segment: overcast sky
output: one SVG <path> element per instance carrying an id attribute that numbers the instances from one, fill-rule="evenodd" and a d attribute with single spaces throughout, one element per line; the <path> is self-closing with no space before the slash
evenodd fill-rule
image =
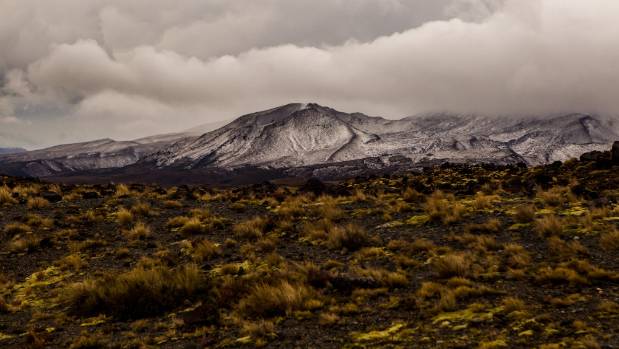
<path id="1" fill-rule="evenodd" d="M 533 114 L 545 115 L 563 112 L 582 112 L 619 115 L 619 1 L 613 0 L 86 0 L 0 0 L 0 146 L 21 146 L 29 148 L 100 138 L 131 139 L 153 134 L 172 132 L 291 102 L 317 102 L 346 112 L 356 111 L 393 118 L 434 111 L 496 115 Z"/>

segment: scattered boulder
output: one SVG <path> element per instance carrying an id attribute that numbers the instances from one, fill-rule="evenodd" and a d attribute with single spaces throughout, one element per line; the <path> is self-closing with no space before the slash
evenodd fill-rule
<path id="1" fill-rule="evenodd" d="M 580 161 L 585 162 L 602 162 L 608 160 L 608 154 L 607 152 L 595 151 L 591 151 L 593 152 L 588 152 L 581 155 L 580 157 Z"/>
<path id="2" fill-rule="evenodd" d="M 98 193 L 100 192 L 92 191 L 87 191 L 82 194 L 82 198 L 85 199 L 97 199 L 101 197 L 102 196 Z"/>
<path id="3" fill-rule="evenodd" d="M 55 192 L 47 191 L 41 193 L 41 197 L 52 203 L 54 203 L 58 202 L 62 200 L 62 196 L 59 194 Z"/>
<path id="4" fill-rule="evenodd" d="M 612 147 L 611 154 L 611 158 L 613 162 L 613 163 L 618 164 L 619 162 L 619 141 L 615 141 Z"/>
<path id="5" fill-rule="evenodd" d="M 307 181 L 300 189 L 300 191 L 305 192 L 310 192 L 315 194 L 316 195 L 320 195 L 326 192 L 327 188 L 327 187 L 322 181 L 317 178 L 311 178 L 307 180 Z"/>

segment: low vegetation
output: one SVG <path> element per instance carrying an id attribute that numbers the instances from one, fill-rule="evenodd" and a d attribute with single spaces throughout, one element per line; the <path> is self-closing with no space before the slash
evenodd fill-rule
<path id="1" fill-rule="evenodd" d="M 162 188 L 149 185 L 63 185 L 0 176 L 0 348 L 240 348 L 244 347 L 301 348 L 610 348 L 619 346 L 619 206 L 619 168 L 593 162 L 571 161 L 542 167 L 452 165 L 430 168 L 418 173 L 378 176 L 300 186 L 278 183 L 229 188 L 187 187 Z"/>

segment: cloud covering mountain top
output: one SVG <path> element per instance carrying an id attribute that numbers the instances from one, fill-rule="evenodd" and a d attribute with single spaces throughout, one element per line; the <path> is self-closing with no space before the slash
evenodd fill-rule
<path id="1" fill-rule="evenodd" d="M 612 116 L 619 114 L 619 103 L 615 92 L 619 87 L 619 3 L 613 0 L 488 0 L 442 0 L 436 1 L 370 0 L 313 1 L 305 0 L 184 1 L 108 0 L 78 1 L 0 0 L 0 144 L 31 147 L 105 137 L 124 139 L 178 130 L 294 101 L 314 101 L 348 111 L 357 110 L 393 118 L 434 111 L 503 115 L 572 112 L 597 113 Z"/>

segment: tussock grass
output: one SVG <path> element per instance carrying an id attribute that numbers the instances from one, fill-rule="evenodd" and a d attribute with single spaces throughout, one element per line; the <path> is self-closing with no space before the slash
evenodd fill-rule
<path id="1" fill-rule="evenodd" d="M 116 217 L 117 223 L 123 226 L 126 226 L 132 223 L 134 219 L 133 213 L 129 210 L 123 207 L 120 207 L 116 213 Z"/>
<path id="2" fill-rule="evenodd" d="M 262 283 L 253 287 L 248 295 L 239 302 L 238 309 L 241 314 L 251 317 L 261 317 L 268 318 L 286 314 L 298 310 L 304 310 L 315 306 L 310 301 L 314 299 L 318 296 L 315 291 L 309 287 L 303 284 L 297 284 L 286 281 L 281 281 L 273 284 L 266 284 Z"/>
<path id="3" fill-rule="evenodd" d="M 245 221 L 237 224 L 233 226 L 233 231 L 237 238 L 255 240 L 261 238 L 266 231 L 269 224 L 269 220 L 265 217 L 257 216 Z"/>
<path id="4" fill-rule="evenodd" d="M 12 195 L 12 191 L 6 186 L 1 186 L 0 189 L 0 205 L 15 204 L 18 202 L 14 199 Z"/>
<path id="5" fill-rule="evenodd" d="M 121 318 L 137 318 L 155 315 L 178 306 L 188 299 L 208 295 L 209 282 L 195 264 L 187 264 L 176 269 L 160 266 L 147 269 L 139 267 L 122 274 L 111 273 L 97 279 L 90 279 L 70 285 L 65 291 L 66 300 L 71 310 L 75 313 L 83 315 L 110 314 Z"/>
<path id="6" fill-rule="evenodd" d="M 345 248 L 350 251 L 355 251 L 365 246 L 369 245 L 370 241 L 369 235 L 367 233 L 364 229 L 357 225 L 352 224 L 348 224 L 342 227 L 336 226 L 330 229 L 327 240 L 327 247 L 334 249 L 341 249 Z"/>
<path id="7" fill-rule="evenodd" d="M 27 207 L 30 209 L 41 209 L 45 208 L 49 206 L 49 201 L 41 197 L 32 197 L 27 200 Z"/>
<path id="8" fill-rule="evenodd" d="M 544 236 L 561 235 L 564 231 L 564 224 L 562 220 L 558 217 L 554 215 L 548 215 L 535 220 L 535 229 L 540 236 Z"/>
<path id="9" fill-rule="evenodd" d="M 451 224 L 460 221 L 466 210 L 463 204 L 456 201 L 455 197 L 451 194 L 446 194 L 441 191 L 436 191 L 427 198 L 425 205 L 425 211 L 432 220 L 440 221 L 444 224 Z"/>
<path id="10" fill-rule="evenodd" d="M 615 229 L 611 230 L 613 231 L 606 232 L 601 235 L 599 240 L 599 244 L 601 248 L 607 251 L 619 251 L 619 230 Z"/>
<path id="11" fill-rule="evenodd" d="M 461 277 L 466 277 L 470 273 L 471 269 L 471 262 L 470 257 L 466 254 L 459 254 L 452 253 L 439 257 L 435 258 L 432 263 L 432 266 L 434 270 L 440 278 Z"/>

